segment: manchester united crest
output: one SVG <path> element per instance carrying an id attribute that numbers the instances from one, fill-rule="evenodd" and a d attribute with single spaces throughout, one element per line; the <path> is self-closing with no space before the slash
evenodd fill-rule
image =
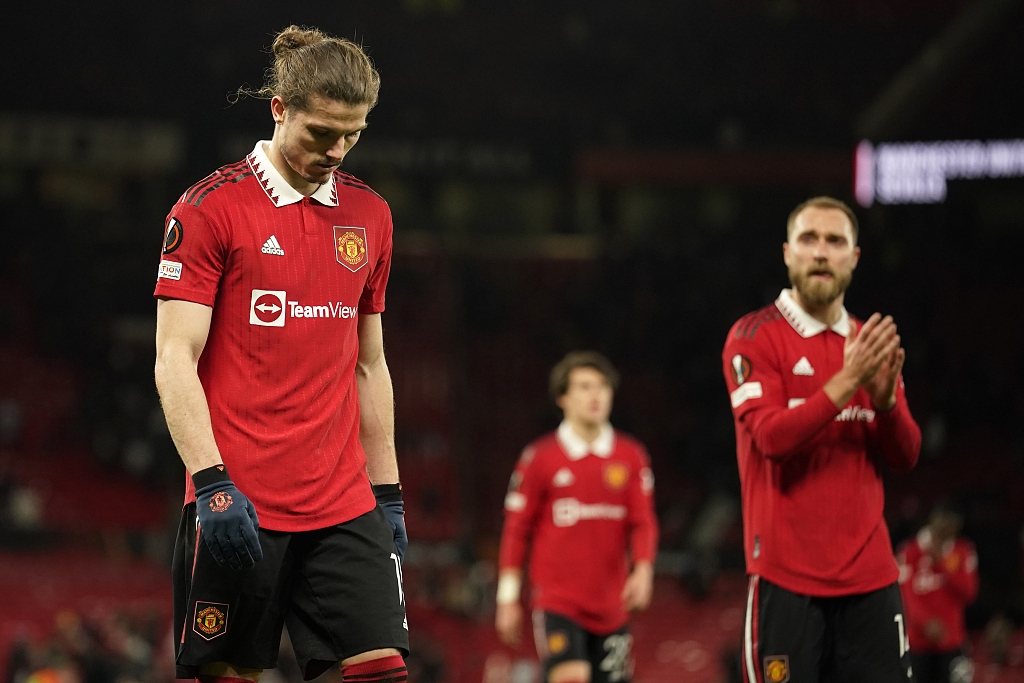
<path id="1" fill-rule="evenodd" d="M 765 657 L 764 662 L 764 674 L 765 680 L 771 683 L 787 683 L 790 679 L 790 674 L 788 664 L 788 656 L 784 655 Z"/>
<path id="2" fill-rule="evenodd" d="M 548 635 L 547 642 L 548 651 L 552 655 L 557 655 L 562 653 L 568 646 L 568 639 L 565 633 L 560 631 L 556 631 Z"/>
<path id="3" fill-rule="evenodd" d="M 209 640 L 224 634 L 226 630 L 229 605 L 220 603 L 197 601 L 193 626 L 193 631 L 204 639 Z"/>
<path id="4" fill-rule="evenodd" d="M 606 485 L 611 489 L 616 491 L 620 490 L 626 486 L 629 475 L 629 469 L 625 464 L 617 462 L 612 462 L 605 465 L 603 475 L 603 479 Z"/>
<path id="5" fill-rule="evenodd" d="M 209 506 L 213 512 L 224 512 L 231 506 L 233 501 L 231 496 L 224 491 L 214 493 L 209 502 Z"/>
<path id="6" fill-rule="evenodd" d="M 336 259 L 341 264 L 353 272 L 357 271 L 368 262 L 365 229 L 360 227 L 334 226 L 334 243 Z"/>

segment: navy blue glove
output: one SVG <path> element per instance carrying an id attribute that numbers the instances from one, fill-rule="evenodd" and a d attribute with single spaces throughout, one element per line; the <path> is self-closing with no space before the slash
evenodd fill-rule
<path id="1" fill-rule="evenodd" d="M 389 524 L 393 531 L 394 541 L 400 561 L 404 561 L 404 557 L 408 543 L 408 538 L 404 518 L 404 505 L 402 499 L 402 488 L 400 484 L 385 484 L 371 486 L 378 504 L 382 509 Z"/>
<path id="2" fill-rule="evenodd" d="M 217 564 L 237 571 L 251 567 L 263 557 L 258 535 L 259 522 L 254 506 L 235 486 L 222 464 L 199 471 L 192 476 L 196 491 L 197 514 L 203 540 Z"/>

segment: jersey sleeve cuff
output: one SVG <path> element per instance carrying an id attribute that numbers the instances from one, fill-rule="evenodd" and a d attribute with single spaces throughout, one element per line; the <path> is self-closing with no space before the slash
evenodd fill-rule
<path id="1" fill-rule="evenodd" d="M 209 293 L 189 288 L 170 285 L 162 283 L 158 283 L 154 291 L 154 297 L 159 297 L 183 300 L 208 306 L 213 307 L 216 299 L 216 293 Z"/>

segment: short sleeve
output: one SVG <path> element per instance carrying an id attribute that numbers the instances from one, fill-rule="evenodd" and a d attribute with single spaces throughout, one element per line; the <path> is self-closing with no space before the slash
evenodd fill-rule
<path id="1" fill-rule="evenodd" d="M 165 222 L 164 241 L 154 296 L 185 300 L 210 306 L 214 305 L 220 281 L 226 265 L 228 250 L 226 237 L 200 208 L 184 203 L 178 203 L 173 207 Z"/>
<path id="2" fill-rule="evenodd" d="M 365 314 L 382 313 L 385 308 L 385 292 L 390 270 L 392 255 L 393 231 L 392 219 L 390 211 L 385 204 L 378 257 L 364 287 L 359 303 L 359 312 Z"/>

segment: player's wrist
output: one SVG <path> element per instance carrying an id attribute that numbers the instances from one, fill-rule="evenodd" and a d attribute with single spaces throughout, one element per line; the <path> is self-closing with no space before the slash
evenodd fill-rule
<path id="1" fill-rule="evenodd" d="M 496 598 L 496 604 L 501 605 L 516 604 L 519 602 L 521 590 L 521 577 L 513 573 L 504 573 L 499 576 Z"/>
<path id="2" fill-rule="evenodd" d="M 402 493 L 403 489 L 401 483 L 394 483 L 392 484 L 380 484 L 371 486 L 372 491 L 378 503 L 402 501 Z"/>
<path id="3" fill-rule="evenodd" d="M 224 483 L 233 484 L 225 465 L 221 464 L 200 470 L 192 475 L 192 481 L 197 492 L 211 485 L 215 484 Z"/>
<path id="4" fill-rule="evenodd" d="M 878 413 L 885 413 L 890 411 L 896 407 L 897 399 L 894 391 L 888 395 L 888 396 L 884 402 L 872 399 L 872 406 Z"/>

